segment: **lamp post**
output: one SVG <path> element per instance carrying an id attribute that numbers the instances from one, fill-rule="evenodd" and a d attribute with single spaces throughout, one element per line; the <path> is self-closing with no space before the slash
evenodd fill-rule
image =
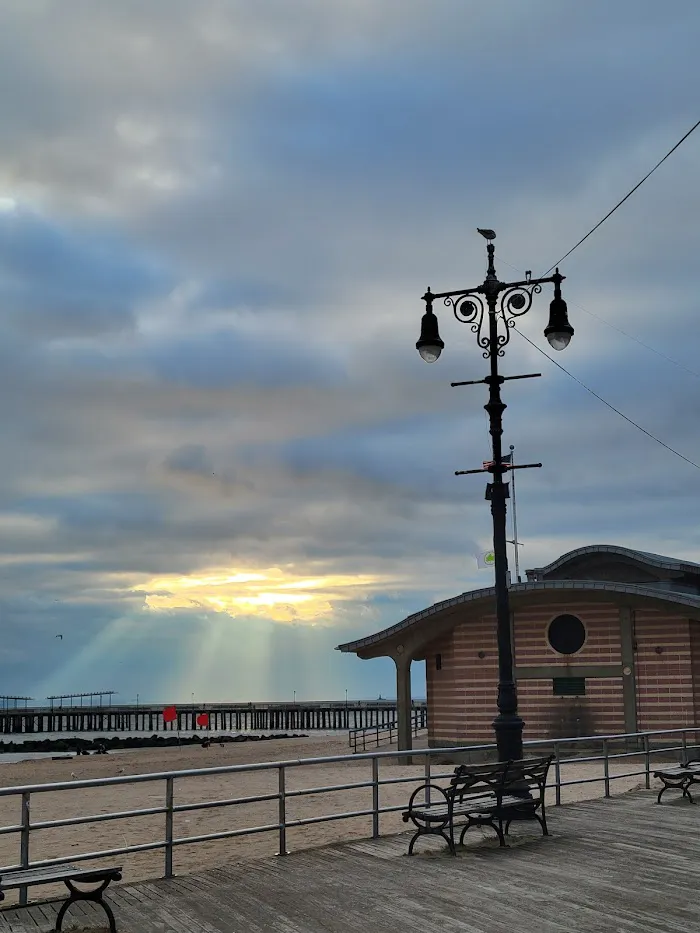
<path id="1" fill-rule="evenodd" d="M 506 503 L 508 484 L 503 482 L 503 473 L 509 469 L 538 467 L 542 464 L 521 464 L 504 463 L 502 452 L 502 414 L 506 407 L 501 398 L 500 385 L 508 379 L 526 378 L 540 374 L 505 377 L 498 372 L 498 358 L 503 356 L 516 318 L 525 314 L 531 307 L 534 294 L 541 293 L 543 283 L 554 283 L 554 297 L 550 305 L 550 318 L 544 333 L 553 349 L 562 350 L 567 346 L 574 332 L 568 320 L 567 307 L 561 295 L 561 283 L 564 278 L 557 269 L 553 276 L 535 279 L 526 271 L 524 280 L 508 283 L 500 282 L 495 272 L 493 239 L 497 236 L 493 230 L 478 229 L 487 241 L 488 268 L 485 280 L 479 287 L 439 293 L 426 292 L 423 297 L 426 307 L 416 348 L 425 362 L 436 362 L 445 346 L 439 335 L 438 321 L 432 307 L 435 300 L 440 299 L 452 309 L 457 320 L 470 325 L 484 358 L 490 361 L 490 374 L 483 379 L 451 384 L 455 386 L 483 383 L 489 387 L 489 398 L 485 408 L 488 414 L 493 457 L 479 469 L 460 471 L 456 474 L 490 472 L 493 480 L 487 484 L 486 497 L 490 501 L 493 522 L 498 658 L 498 713 L 493 723 L 500 761 L 519 760 L 523 757 L 522 733 L 524 724 L 517 711 L 517 693 L 513 675 L 513 652 L 507 575 L 508 571 L 506 544 Z"/>

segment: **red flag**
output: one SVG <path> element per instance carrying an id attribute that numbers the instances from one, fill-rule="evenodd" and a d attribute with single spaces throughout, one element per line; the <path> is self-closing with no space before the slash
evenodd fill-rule
<path id="1" fill-rule="evenodd" d="M 177 712 L 175 706 L 169 706 L 164 708 L 163 713 L 163 719 L 164 723 L 172 722 L 177 719 Z"/>
<path id="2" fill-rule="evenodd" d="M 207 727 L 209 724 L 209 714 L 205 712 L 201 712 L 203 713 L 198 714 L 196 718 L 196 722 L 198 726 Z"/>

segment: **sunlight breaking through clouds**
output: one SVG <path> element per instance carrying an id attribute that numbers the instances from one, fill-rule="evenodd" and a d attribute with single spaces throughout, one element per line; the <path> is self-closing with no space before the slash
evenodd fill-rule
<path id="1" fill-rule="evenodd" d="M 198 608 L 224 613 L 233 616 L 260 616 L 277 622 L 332 623 L 335 606 L 340 602 L 361 601 L 390 582 L 382 577 L 367 575 L 335 575 L 308 577 L 277 568 L 272 568 L 257 572 L 228 572 L 220 570 L 188 576 L 169 576 L 156 578 L 135 588 L 135 592 L 144 594 L 147 607 L 155 611 Z"/>

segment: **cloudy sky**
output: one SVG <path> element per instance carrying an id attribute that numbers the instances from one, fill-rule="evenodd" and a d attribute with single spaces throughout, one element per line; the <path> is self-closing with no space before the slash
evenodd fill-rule
<path id="1" fill-rule="evenodd" d="M 474 228 L 494 227 L 501 279 L 544 273 L 698 120 L 698 0 L 587 0 L 189 0 L 0 0 L 0 398 L 3 440 L 0 479 L 0 658 L 3 692 L 33 695 L 113 688 L 122 700 L 246 700 L 389 696 L 395 689 L 390 662 L 361 662 L 333 651 L 336 644 L 382 628 L 435 601 L 491 582 L 474 557 L 490 545 L 490 518 L 481 477 L 453 477 L 489 456 L 484 387 L 450 389 L 450 381 L 483 377 L 486 368 L 469 329 L 440 311 L 445 354 L 430 367 L 415 352 L 424 292 L 477 285 L 485 273 L 484 243 Z M 700 130 L 561 267 L 575 339 L 557 361 L 665 443 L 700 463 L 698 230 Z M 518 518 L 524 568 L 543 565 L 572 547 L 608 542 L 700 561 L 697 470 L 629 426 L 514 333 L 502 365 L 504 374 L 541 371 L 543 379 L 506 384 L 505 438 L 522 462 L 543 461 L 544 468 L 518 474 Z M 551 293 L 544 291 L 520 326 L 541 348 Z"/>

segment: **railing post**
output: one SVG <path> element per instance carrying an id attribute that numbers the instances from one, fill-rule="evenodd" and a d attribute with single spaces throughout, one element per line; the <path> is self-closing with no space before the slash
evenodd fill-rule
<path id="1" fill-rule="evenodd" d="M 560 807 L 561 803 L 561 768 L 559 744 L 555 743 L 555 805 Z"/>
<path id="2" fill-rule="evenodd" d="M 687 737 L 685 729 L 682 734 L 682 741 L 683 757 L 682 764 L 685 765 L 688 760 Z"/>
<path id="3" fill-rule="evenodd" d="M 372 819 L 372 838 L 378 838 L 380 834 L 379 823 L 379 759 L 375 756 L 372 760 L 372 806 L 373 810 Z"/>
<path id="4" fill-rule="evenodd" d="M 650 789 L 650 746 L 649 735 L 645 733 L 644 738 L 645 767 L 645 785 L 646 789 Z"/>
<path id="5" fill-rule="evenodd" d="M 610 797 L 610 787 L 608 747 L 608 740 L 604 737 L 603 742 L 604 770 L 604 797 Z"/>
<path id="6" fill-rule="evenodd" d="M 430 797 L 431 791 L 430 787 L 431 777 L 431 760 L 429 755 L 425 755 L 424 775 L 426 788 L 425 799 L 426 804 L 429 805 L 431 801 Z"/>
<path id="7" fill-rule="evenodd" d="M 174 778 L 169 776 L 166 780 L 166 797 L 165 804 L 166 808 L 165 821 L 165 878 L 169 878 L 173 877 L 173 816 L 174 794 Z"/>
<path id="8" fill-rule="evenodd" d="M 285 766 L 280 766 L 278 770 L 278 811 L 279 833 L 279 848 L 278 855 L 283 856 L 288 854 L 286 847 L 286 800 L 285 777 Z"/>
<path id="9" fill-rule="evenodd" d="M 20 850 L 20 865 L 25 869 L 29 867 L 30 823 L 30 792 L 23 792 L 21 799 L 21 825 Z M 19 905 L 26 906 L 28 897 L 27 888 L 28 887 L 24 886 L 19 889 Z"/>

